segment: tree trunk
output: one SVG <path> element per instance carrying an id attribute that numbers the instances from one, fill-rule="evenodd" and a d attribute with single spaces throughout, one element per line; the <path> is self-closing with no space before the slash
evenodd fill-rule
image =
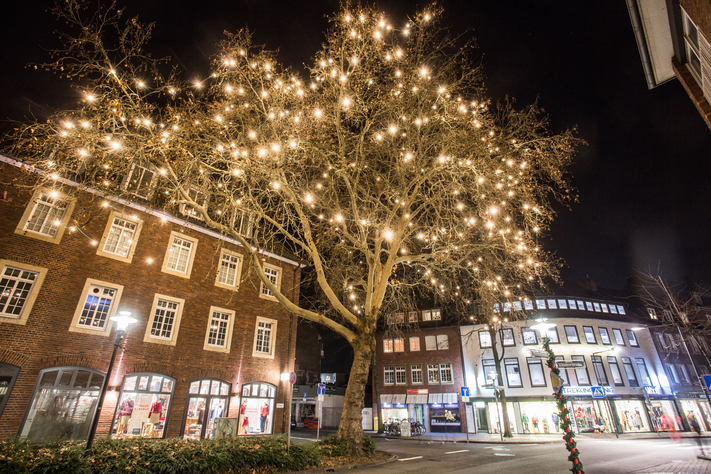
<path id="1" fill-rule="evenodd" d="M 343 409 L 337 435 L 346 445 L 350 453 L 355 455 L 362 454 L 363 435 L 362 424 L 362 411 L 366 386 L 375 345 L 375 339 L 372 334 L 359 335 L 352 345 L 354 352 L 354 360 L 350 374 L 345 396 Z"/>
<path id="2" fill-rule="evenodd" d="M 373 376 L 373 381 L 375 393 L 375 398 L 374 403 L 377 408 L 377 412 L 373 416 L 377 416 L 378 423 L 377 426 L 377 431 L 380 435 L 384 433 L 384 421 L 382 413 L 382 408 L 380 388 L 379 381 L 379 375 L 377 367 L 376 351 L 373 351 L 371 369 Z"/>
<path id="3" fill-rule="evenodd" d="M 492 343 L 492 351 L 497 373 L 497 384 L 502 387 L 504 387 L 504 374 L 502 371 L 501 363 L 504 357 L 505 349 L 502 343 L 502 354 L 500 358 L 497 350 L 498 332 L 493 325 L 490 325 L 489 331 Z M 513 437 L 511 431 L 509 422 L 505 391 L 501 388 L 499 398 L 501 405 L 502 418 L 500 421 L 500 429 L 503 429 L 503 437 Z"/>

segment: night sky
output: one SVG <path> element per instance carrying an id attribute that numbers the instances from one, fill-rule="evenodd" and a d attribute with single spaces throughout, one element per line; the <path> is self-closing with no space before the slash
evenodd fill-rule
<path id="1" fill-rule="evenodd" d="M 459 31 L 473 27 L 486 73 L 486 85 L 494 101 L 513 96 L 521 106 L 537 100 L 549 116 L 554 133 L 575 127 L 588 145 L 581 148 L 571 171 L 580 199 L 570 210 L 563 208 L 553 225 L 551 242 L 544 244 L 566 262 L 561 275 L 566 281 L 590 276 L 601 286 L 620 289 L 634 270 L 660 266 L 668 278 L 711 282 L 711 253 L 708 248 L 711 163 L 711 133 L 677 80 L 648 91 L 624 0 L 606 0 L 593 2 L 488 0 L 484 1 L 444 1 L 444 22 Z M 173 55 L 185 79 L 204 78 L 223 31 L 248 27 L 255 33 L 254 42 L 280 51 L 281 62 L 298 68 L 309 61 L 320 45 L 328 23 L 325 15 L 338 11 L 339 1 L 206 0 L 201 2 L 142 0 L 122 1 L 130 17 L 138 13 L 140 20 L 157 22 L 151 47 L 154 57 Z M 14 2 L 12 11 L 7 10 L 0 33 L 2 72 L 0 76 L 0 119 L 19 119 L 32 113 L 42 119 L 52 107 L 70 107 L 75 99 L 72 92 L 52 74 L 25 68 L 27 62 L 48 60 L 43 49 L 57 45 L 51 32 L 59 25 L 40 5 L 44 2 Z M 391 1 L 378 4 L 396 26 L 403 23 L 416 3 Z"/>

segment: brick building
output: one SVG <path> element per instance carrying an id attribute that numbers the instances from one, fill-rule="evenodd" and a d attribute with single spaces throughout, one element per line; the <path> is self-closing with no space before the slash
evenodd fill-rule
<path id="1" fill-rule="evenodd" d="M 377 370 L 373 371 L 374 415 L 380 405 L 382 420 L 393 419 L 414 419 L 424 425 L 427 432 L 463 432 L 467 430 L 464 404 L 459 401 L 460 387 L 464 386 L 459 327 L 443 325 L 440 309 L 394 314 L 388 318 L 388 330 L 376 333 L 376 352 Z"/>
<path id="2" fill-rule="evenodd" d="M 293 370 L 297 324 L 294 316 L 282 308 L 245 262 L 242 246 L 184 216 L 150 209 L 139 200 L 108 200 L 89 189 L 70 198 L 62 192 L 75 184 L 60 179 L 53 188 L 31 189 L 7 184 L 24 174 L 16 160 L 0 156 L 0 174 L 5 187 L 0 192 L 0 374 L 0 439 L 20 434 L 35 440 L 57 438 L 86 439 L 116 338 L 111 317 L 121 311 L 128 311 L 139 321 L 129 327 L 111 376 L 97 435 L 120 437 L 210 437 L 217 417 L 239 417 L 240 434 L 283 432 L 287 428 L 284 408 L 288 400 L 288 383 L 279 374 Z M 299 264 L 292 258 L 264 252 L 266 272 L 284 294 L 297 302 L 300 277 Z"/>

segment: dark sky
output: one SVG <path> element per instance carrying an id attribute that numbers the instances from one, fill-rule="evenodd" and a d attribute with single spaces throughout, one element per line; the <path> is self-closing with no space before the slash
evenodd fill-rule
<path id="1" fill-rule="evenodd" d="M 566 261 L 561 275 L 568 280 L 591 276 L 602 286 L 620 289 L 633 270 L 661 265 L 668 278 L 711 282 L 711 253 L 708 248 L 711 162 L 711 133 L 677 80 L 648 91 L 624 0 L 574 1 L 553 0 L 530 2 L 515 0 L 443 1 L 446 22 L 458 30 L 473 27 L 487 75 L 486 84 L 494 101 L 513 96 L 521 106 L 537 100 L 550 116 L 553 132 L 575 127 L 588 146 L 582 147 L 571 170 L 581 199 L 570 211 L 561 207 L 548 248 Z M 295 66 L 308 62 L 321 43 L 328 22 L 324 16 L 338 10 L 338 0 L 285 1 L 247 0 L 184 1 L 124 0 L 130 15 L 138 14 L 142 20 L 157 21 L 152 48 L 156 57 L 171 55 L 179 62 L 185 78 L 201 78 L 207 74 L 207 59 L 216 52 L 215 45 L 224 31 L 248 27 L 255 32 L 255 41 L 281 51 L 282 62 Z M 47 59 L 43 48 L 55 45 L 51 31 L 58 25 L 35 1 L 17 2 L 6 12 L 0 34 L 2 69 L 0 76 L 0 118 L 20 119 L 31 111 L 41 118 L 49 108 L 70 104 L 74 97 L 51 74 L 24 68 L 27 62 Z M 414 2 L 381 2 L 380 7 L 396 25 L 402 23 Z"/>

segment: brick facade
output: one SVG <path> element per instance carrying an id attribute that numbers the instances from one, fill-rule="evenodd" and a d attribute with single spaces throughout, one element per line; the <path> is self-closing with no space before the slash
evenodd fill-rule
<path id="1" fill-rule="evenodd" d="M 139 321 L 128 329 L 124 344 L 125 352 L 118 353 L 97 436 L 107 435 L 118 397 L 118 390 L 126 373 L 153 372 L 176 378 L 172 404 L 165 427 L 168 437 L 181 436 L 189 381 L 212 376 L 232 384 L 229 415 L 238 416 L 241 384 L 258 381 L 276 385 L 275 407 L 287 401 L 288 382 L 280 381 L 280 374 L 294 369 L 286 365 L 295 355 L 296 319 L 275 301 L 260 297 L 260 281 L 245 261 L 238 291 L 215 286 L 221 247 L 243 255 L 241 248 L 194 224 L 188 225 L 112 202 L 104 208 L 102 199 L 88 193 L 79 196 L 68 225 L 80 228 L 82 232 L 66 230 L 59 243 L 46 242 L 14 232 L 32 198 L 32 192 L 20 187 L 5 185 L 0 202 L 0 259 L 45 268 L 46 276 L 36 294 L 36 299 L 24 326 L 0 315 L 0 360 L 21 368 L 0 420 L 0 439 L 17 435 L 26 413 L 40 370 L 60 366 L 80 366 L 106 372 L 116 336 L 114 329 L 107 336 L 68 331 L 88 278 L 123 285 L 123 291 L 117 309 L 130 311 Z M 111 210 L 129 213 L 144 221 L 131 263 L 97 255 L 97 247 L 92 241 L 99 241 L 105 231 Z M 143 341 L 156 293 L 184 299 L 184 306 L 174 346 Z M 161 272 L 172 230 L 198 240 L 193 266 L 189 279 Z M 235 311 L 231 347 L 228 353 L 203 350 L 212 306 Z M 273 358 L 253 357 L 257 316 L 277 321 Z M 300 271 L 295 261 L 271 255 L 266 261 L 281 268 L 281 288 L 283 293 L 298 303 Z M 5 184 L 20 176 L 21 171 L 7 159 L 0 163 L 0 173 Z M 284 409 L 278 407 L 272 415 L 274 432 L 285 432 Z"/>

